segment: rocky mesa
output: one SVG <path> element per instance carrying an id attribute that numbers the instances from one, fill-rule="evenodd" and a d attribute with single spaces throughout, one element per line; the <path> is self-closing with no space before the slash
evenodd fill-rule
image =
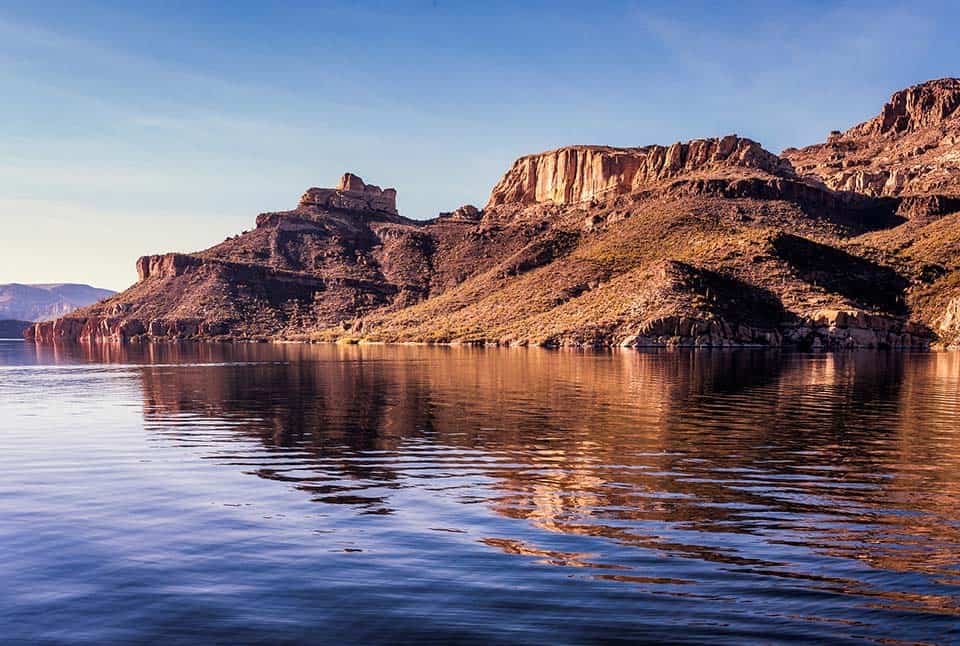
<path id="1" fill-rule="evenodd" d="M 775 155 L 754 141 L 735 135 L 644 147 L 571 146 L 518 159 L 495 186 L 482 210 L 467 204 L 428 220 L 409 219 L 397 213 L 395 189 L 381 189 L 348 172 L 334 188 L 310 188 L 292 210 L 259 214 L 255 228 L 198 253 L 149 256 L 137 261 L 139 282 L 126 291 L 52 322 L 36 324 L 26 334 L 37 342 L 203 339 L 461 343 L 510 345 L 664 347 L 794 346 L 802 348 L 919 347 L 960 342 L 960 80 L 942 78 L 895 93 L 876 118 L 827 137 L 827 142 Z"/>

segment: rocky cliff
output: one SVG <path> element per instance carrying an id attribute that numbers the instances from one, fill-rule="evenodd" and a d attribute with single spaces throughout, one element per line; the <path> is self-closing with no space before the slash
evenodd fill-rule
<path id="1" fill-rule="evenodd" d="M 766 174 L 787 177 L 795 176 L 790 165 L 751 140 L 732 135 L 718 139 L 695 140 L 666 147 L 656 145 L 637 148 L 616 148 L 604 146 L 573 146 L 519 158 L 494 188 L 487 203 L 487 208 L 505 204 L 549 203 L 563 205 L 610 197 L 655 187 L 659 183 L 672 178 L 700 174 L 715 176 L 726 174 L 736 175 Z"/>
<path id="2" fill-rule="evenodd" d="M 880 115 L 824 143 L 775 155 L 753 141 L 735 136 L 637 148 L 573 146 L 517 159 L 494 188 L 483 211 L 468 204 L 429 220 L 412 220 L 397 214 L 395 190 L 375 187 L 348 172 L 334 188 L 310 188 L 292 210 L 259 214 L 254 228 L 201 252 L 143 257 L 137 263 L 139 282 L 125 292 L 52 323 L 37 324 L 27 335 L 40 342 L 176 339 L 286 339 L 352 342 L 427 342 L 565 346 L 795 346 L 803 348 L 913 347 L 960 342 L 960 192 L 952 192 L 960 177 L 952 149 L 959 136 L 955 80 L 940 80 L 896 93 Z"/>
<path id="3" fill-rule="evenodd" d="M 783 151 L 783 157 L 791 162 L 799 174 L 824 183 L 832 189 L 852 191 L 874 196 L 928 196 L 937 195 L 960 196 L 960 79 L 941 79 L 917 85 L 894 93 L 877 116 L 844 132 L 834 131 L 825 143 Z"/>
<path id="4" fill-rule="evenodd" d="M 960 106 L 960 79 L 947 78 L 926 82 L 895 92 L 877 117 L 852 128 L 839 139 L 859 139 L 873 137 L 895 137 L 900 135 L 945 125 L 958 114 Z"/>

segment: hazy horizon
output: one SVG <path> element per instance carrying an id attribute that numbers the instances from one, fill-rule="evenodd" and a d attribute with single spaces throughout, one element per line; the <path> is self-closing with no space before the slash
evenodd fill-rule
<path id="1" fill-rule="evenodd" d="M 876 114 L 893 91 L 925 80 L 958 74 L 952 62 L 960 49 L 950 27 L 960 11 L 947 3 L 882 3 L 744 3 L 718 10 L 691 3 L 491 4 L 482 7 L 456 3 L 327 3 L 322 8 L 294 2 L 275 12 L 251 2 L 231 3 L 229 13 L 215 3 L 120 8 L 106 3 L 13 3 L 0 8 L 0 73 L 8 99 L 0 109 L 4 145 L 0 166 L 0 211 L 6 243 L 0 264 L 0 283 L 83 283 L 119 291 L 135 281 L 134 260 L 143 254 L 200 250 L 252 226 L 257 212 L 290 209 L 307 186 L 332 186 L 348 170 L 375 184 L 397 188 L 400 213 L 421 220 L 468 202 L 481 206 L 500 175 L 521 155 L 571 144 L 646 145 L 736 133 L 757 140 L 771 151 L 823 141 L 830 130 L 847 128 Z"/>

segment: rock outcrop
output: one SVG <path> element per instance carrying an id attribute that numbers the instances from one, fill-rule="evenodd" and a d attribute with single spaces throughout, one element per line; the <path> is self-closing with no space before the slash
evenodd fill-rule
<path id="1" fill-rule="evenodd" d="M 459 207 L 452 212 L 441 212 L 438 217 L 438 219 L 445 219 L 458 221 L 475 222 L 480 220 L 482 212 L 475 206 L 468 204 Z"/>
<path id="2" fill-rule="evenodd" d="M 955 297 L 949 301 L 943 312 L 938 328 L 938 331 L 942 339 L 948 344 L 952 346 L 957 346 L 960 341 L 960 297 Z"/>
<path id="3" fill-rule="evenodd" d="M 190 267 L 195 267 L 202 263 L 201 259 L 183 253 L 171 253 L 161 255 L 145 256 L 138 259 L 136 263 L 136 268 L 138 275 L 138 281 L 142 282 L 151 277 L 161 278 L 183 275 Z"/>
<path id="4" fill-rule="evenodd" d="M 518 159 L 493 190 L 487 204 L 487 208 L 514 203 L 524 204 L 545 203 L 564 205 L 604 198 L 652 187 L 666 179 L 710 171 L 714 176 L 725 171 L 758 171 L 775 176 L 793 177 L 791 166 L 752 140 L 731 135 L 717 139 L 704 139 L 664 146 L 649 146 L 637 148 L 617 148 L 602 146 L 571 146 Z"/>
<path id="5" fill-rule="evenodd" d="M 732 322 L 722 319 L 710 319 L 673 316 L 655 319 L 644 324 L 635 335 L 628 336 L 619 343 L 620 347 L 651 348 L 676 348 L 791 347 L 807 350 L 880 349 L 927 349 L 931 342 L 930 331 L 920 326 L 914 326 L 894 318 L 872 316 L 859 311 L 825 310 L 787 326 L 772 328 Z"/>
<path id="6" fill-rule="evenodd" d="M 928 196 L 935 195 L 960 196 L 960 79 L 941 79 L 920 84 L 894 93 L 879 115 L 844 132 L 832 132 L 827 142 L 799 149 L 786 149 L 781 155 L 792 163 L 798 173 L 833 189 L 860 193 L 873 196 Z"/>
<path id="7" fill-rule="evenodd" d="M 361 178 L 351 173 L 345 173 L 336 188 L 309 188 L 300 199 L 300 208 L 329 209 L 364 212 L 380 212 L 394 215 L 398 214 L 396 206 L 396 190 L 392 188 L 382 189 L 378 186 L 365 184 Z"/>
<path id="8" fill-rule="evenodd" d="M 878 116 L 851 129 L 838 140 L 850 140 L 868 137 L 891 137 L 932 127 L 940 126 L 958 114 L 960 107 L 960 79 L 946 78 L 926 82 L 895 92 L 884 106 L 882 111 Z"/>

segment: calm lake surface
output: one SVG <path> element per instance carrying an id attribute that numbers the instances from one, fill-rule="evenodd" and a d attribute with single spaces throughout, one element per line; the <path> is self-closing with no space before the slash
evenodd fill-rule
<path id="1" fill-rule="evenodd" d="M 7 642 L 409 642 L 544 643 L 632 641 L 702 642 L 960 643 L 960 353 L 866 353 L 810 355 L 769 352 L 609 352 L 365 346 L 183 345 L 57 349 L 0 341 L 0 640 Z"/>

